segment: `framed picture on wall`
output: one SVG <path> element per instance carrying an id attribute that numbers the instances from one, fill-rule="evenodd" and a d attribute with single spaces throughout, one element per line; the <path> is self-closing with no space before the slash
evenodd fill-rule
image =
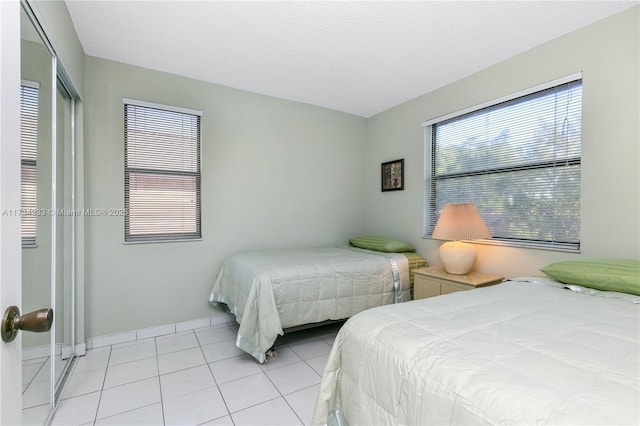
<path id="1" fill-rule="evenodd" d="M 381 188 L 382 192 L 388 191 L 403 190 L 404 188 L 404 159 L 381 163 Z"/>

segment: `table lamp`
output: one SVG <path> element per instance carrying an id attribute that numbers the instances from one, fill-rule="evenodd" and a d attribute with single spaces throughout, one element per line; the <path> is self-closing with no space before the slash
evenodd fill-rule
<path id="1" fill-rule="evenodd" d="M 451 240 L 441 245 L 439 252 L 440 259 L 446 271 L 451 274 L 463 275 L 468 273 L 477 258 L 477 251 L 474 245 L 460 241 L 488 238 L 492 236 L 491 232 L 474 203 L 453 203 L 445 205 L 432 234 L 432 238 L 436 239 Z"/>

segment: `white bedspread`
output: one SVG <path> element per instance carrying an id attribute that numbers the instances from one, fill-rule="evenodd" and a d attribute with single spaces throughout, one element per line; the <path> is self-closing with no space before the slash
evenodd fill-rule
<path id="1" fill-rule="evenodd" d="M 507 282 L 496 286 L 378 308 L 358 314 L 345 323 L 335 341 L 323 378 L 312 424 L 344 424 L 357 425 L 495 424 L 512 425 L 568 424 L 573 425 L 598 424 L 603 425 L 640 424 L 639 357 L 640 305 L 627 300 L 576 293 L 542 278 L 531 282 Z"/>
<path id="2" fill-rule="evenodd" d="M 347 247 L 329 247 L 312 249 L 259 251 L 241 253 L 231 256 L 225 260 L 213 286 L 208 302 L 224 302 L 236 317 L 239 327 L 236 345 L 262 363 L 265 359 L 265 352 L 271 348 L 278 335 L 282 335 L 284 328 L 330 320 L 344 319 L 371 307 L 409 300 L 409 275 L 407 258 L 400 254 L 382 253 Z"/>

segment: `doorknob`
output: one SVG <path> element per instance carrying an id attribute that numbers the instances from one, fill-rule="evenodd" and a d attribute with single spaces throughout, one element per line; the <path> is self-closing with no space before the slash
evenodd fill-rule
<path id="1" fill-rule="evenodd" d="M 2 318 L 1 327 L 1 336 L 3 341 L 10 342 L 14 340 L 19 330 L 35 332 L 46 332 L 50 330 L 53 320 L 53 309 L 49 308 L 45 308 L 25 314 L 21 316 L 18 306 L 11 306 L 6 309 Z"/>

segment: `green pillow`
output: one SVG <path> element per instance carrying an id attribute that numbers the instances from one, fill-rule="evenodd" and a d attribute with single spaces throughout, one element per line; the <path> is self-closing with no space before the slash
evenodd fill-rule
<path id="1" fill-rule="evenodd" d="M 579 285 L 600 290 L 626 293 L 640 295 L 640 261 L 636 260 L 630 260 L 600 258 L 594 259 L 564 261 L 553 263 L 541 269 L 540 270 L 550 277 L 563 283 Z"/>
<path id="2" fill-rule="evenodd" d="M 356 247 L 371 250 L 383 252 L 394 252 L 398 253 L 407 252 L 415 252 L 415 248 L 408 242 L 398 239 L 388 237 L 372 236 L 361 236 L 349 240 L 350 244 Z"/>

